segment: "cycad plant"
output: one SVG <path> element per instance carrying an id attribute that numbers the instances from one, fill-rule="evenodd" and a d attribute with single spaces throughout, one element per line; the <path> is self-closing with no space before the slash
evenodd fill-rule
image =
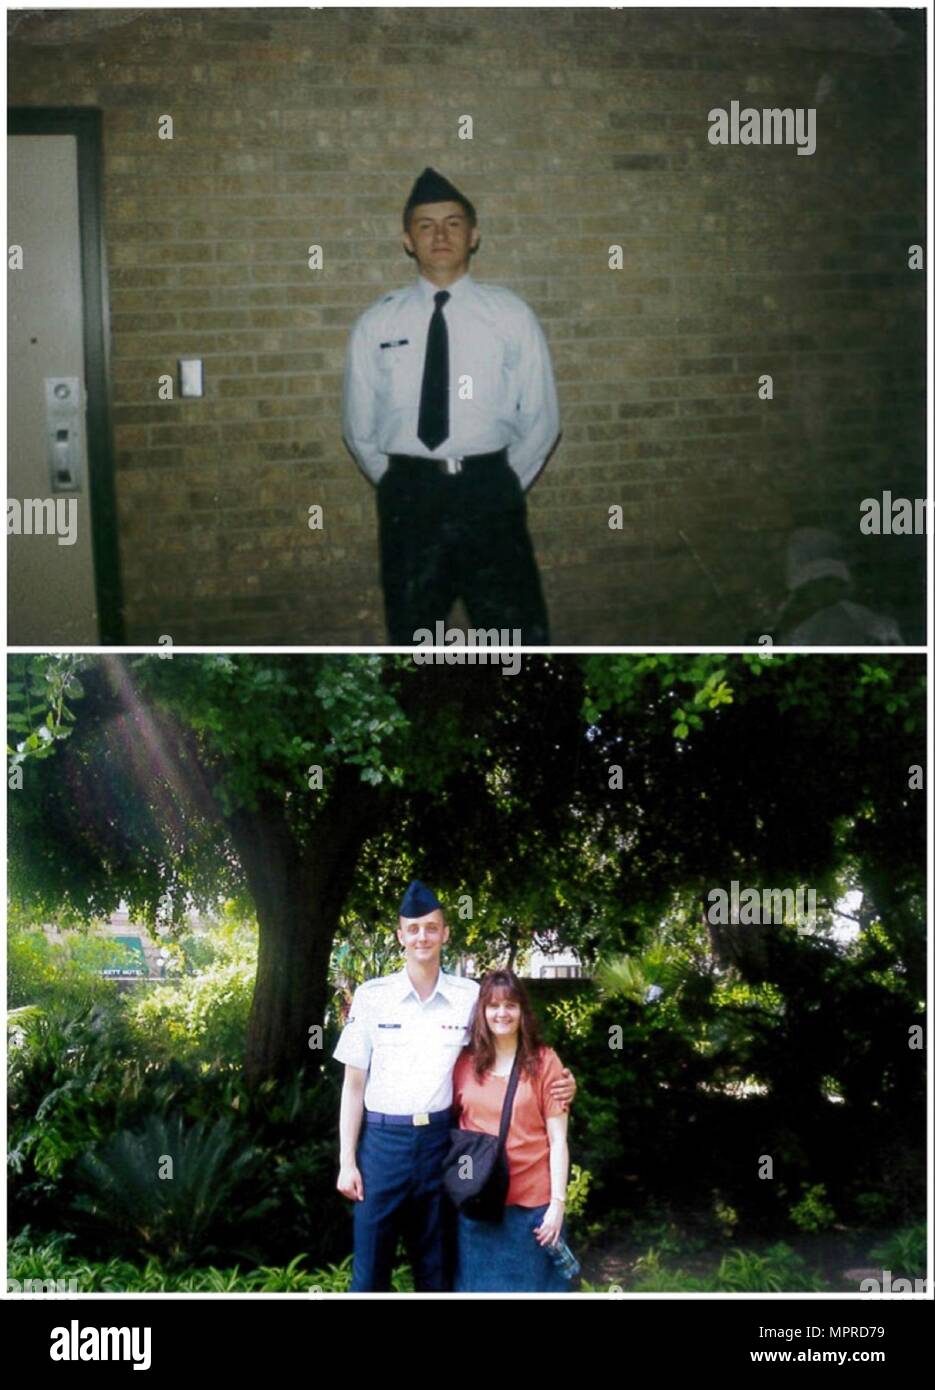
<path id="1" fill-rule="evenodd" d="M 77 1166 L 77 1181 L 83 1190 L 74 1203 L 77 1209 L 92 1217 L 96 1228 L 105 1230 L 139 1254 L 159 1256 L 170 1264 L 204 1258 L 230 1247 L 223 1234 L 233 1228 L 240 1231 L 277 1203 L 270 1196 L 256 1200 L 255 1182 L 264 1154 L 255 1148 L 243 1147 L 243 1140 L 226 1117 L 209 1124 L 204 1119 L 188 1127 L 178 1112 L 165 1116 L 151 1115 L 141 1131 L 121 1131 L 105 1144 L 81 1157 Z"/>
<path id="2" fill-rule="evenodd" d="M 651 986 L 639 959 L 624 955 L 601 962 L 595 969 L 594 977 L 599 989 L 604 996 L 610 998 L 621 996 L 633 1003 L 640 1004 L 645 1003 Z"/>

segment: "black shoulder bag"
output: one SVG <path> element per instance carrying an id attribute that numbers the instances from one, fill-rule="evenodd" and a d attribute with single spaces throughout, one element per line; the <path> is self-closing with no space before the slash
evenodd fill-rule
<path id="1" fill-rule="evenodd" d="M 485 1133 L 459 1128 L 450 1130 L 451 1144 L 444 1163 L 443 1180 L 445 1188 L 457 1209 L 471 1219 L 501 1223 L 509 1184 L 509 1170 L 505 1150 L 515 1094 L 519 1081 L 519 1048 L 517 1048 L 502 1108 L 499 1134 L 497 1138 Z"/>

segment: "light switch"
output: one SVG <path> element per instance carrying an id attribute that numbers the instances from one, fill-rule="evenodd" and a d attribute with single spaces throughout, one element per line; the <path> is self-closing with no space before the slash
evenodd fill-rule
<path id="1" fill-rule="evenodd" d="M 203 397 L 203 360 L 194 358 L 178 359 L 180 390 L 180 396 L 185 397 Z"/>

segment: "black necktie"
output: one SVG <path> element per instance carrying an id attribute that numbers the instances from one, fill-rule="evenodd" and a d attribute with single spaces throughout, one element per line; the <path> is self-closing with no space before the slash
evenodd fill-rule
<path id="1" fill-rule="evenodd" d="M 442 310 L 450 295 L 448 291 L 439 291 L 434 296 L 436 306 L 429 325 L 421 393 L 417 435 L 427 448 L 434 449 L 449 436 L 449 364 L 447 326 Z"/>

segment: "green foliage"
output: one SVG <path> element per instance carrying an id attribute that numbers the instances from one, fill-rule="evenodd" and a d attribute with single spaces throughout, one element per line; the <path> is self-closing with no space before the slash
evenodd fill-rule
<path id="1" fill-rule="evenodd" d="M 22 1010 L 13 1017 L 16 1040 L 8 1055 L 9 1132 L 8 1139 L 8 1165 L 12 1175 L 24 1178 L 27 1191 L 32 1190 L 37 1200 L 48 1197 L 69 1161 L 107 1133 L 107 1117 L 125 1083 L 119 1067 L 129 1050 L 129 1035 L 116 999 L 106 1005 L 88 1004 L 76 1010 L 68 997 L 54 1003 Z"/>
<path id="2" fill-rule="evenodd" d="M 588 1174 L 587 1193 L 601 1186 L 604 1178 L 610 1179 L 622 1156 L 620 1128 L 620 1106 L 617 1088 L 619 1072 L 606 1045 L 607 1034 L 604 1017 L 590 987 L 572 991 L 537 1008 L 546 1041 L 554 1047 L 563 1063 L 572 1070 L 579 1085 L 569 1122 L 569 1143 L 572 1156 L 582 1171 Z"/>
<path id="3" fill-rule="evenodd" d="M 382 681 L 383 659 L 374 656 L 360 659 L 354 665 L 333 663 L 325 664 L 315 692 L 328 719 L 330 737 L 325 747 L 326 755 L 339 755 L 343 763 L 361 768 L 361 779 L 376 786 L 385 778 L 394 785 L 402 785 L 404 769 L 396 760 L 387 761 L 385 744 L 391 745 L 408 726 L 409 721 Z"/>
<path id="4" fill-rule="evenodd" d="M 572 1163 L 566 1190 L 565 1219 L 578 1220 L 583 1219 L 592 1179 L 591 1173 L 586 1170 L 582 1169 L 580 1165 Z"/>
<path id="5" fill-rule="evenodd" d="M 363 982 L 398 970 L 401 966 L 402 950 L 392 924 L 369 925 L 352 913 L 342 923 L 342 932 L 333 947 L 330 974 L 339 984 L 342 998 Z"/>
<path id="6" fill-rule="evenodd" d="M 566 996 L 550 1002 L 546 1007 L 547 1016 L 558 1033 L 565 1037 L 579 1039 L 584 1039 L 589 1036 L 592 1030 L 595 1017 L 601 1007 L 600 1000 L 587 998 L 583 993 L 575 996 Z"/>
<path id="7" fill-rule="evenodd" d="M 324 1268 L 313 1270 L 311 1287 L 314 1291 L 324 1293 L 348 1293 L 351 1287 L 352 1277 L 352 1255 L 337 1263 L 333 1263 Z"/>
<path id="8" fill-rule="evenodd" d="M 71 932 L 63 942 L 51 941 L 43 931 L 18 929 L 10 932 L 7 941 L 7 995 L 9 1007 L 14 1010 L 25 1005 L 44 1005 L 67 1000 L 75 1011 L 85 1005 L 104 1002 L 115 997 L 116 987 L 113 981 L 102 978 L 100 971 L 125 955 L 128 964 L 136 959 L 133 952 L 107 939 Z"/>
<path id="9" fill-rule="evenodd" d="M 332 1264 L 324 1268 L 315 1269 L 308 1277 L 310 1289 L 314 1292 L 324 1294 L 349 1292 L 352 1276 L 352 1257 L 348 1256 L 338 1264 Z M 395 1267 L 391 1275 L 390 1286 L 392 1292 L 401 1293 L 414 1293 L 414 1281 L 411 1266 L 405 1263 Z"/>
<path id="10" fill-rule="evenodd" d="M 243 1199 L 248 1187 L 255 1191 L 262 1155 L 256 1148 L 245 1147 L 228 1118 L 188 1125 L 181 1114 L 150 1116 L 141 1132 L 121 1131 L 80 1159 L 76 1171 L 82 1189 L 75 1206 L 93 1217 L 98 1228 L 110 1228 L 116 1241 L 145 1255 L 154 1254 L 172 1263 L 187 1262 L 216 1252 L 219 1230 L 235 1222 L 242 1231 L 276 1204 L 269 1196 L 245 1203 Z"/>
<path id="11" fill-rule="evenodd" d="M 736 1209 L 724 1200 L 720 1193 L 715 1193 L 713 1207 L 714 1214 L 720 1228 L 722 1236 L 727 1237 L 733 1236 L 739 1221 L 739 1215 Z"/>
<path id="12" fill-rule="evenodd" d="M 835 1224 L 836 1218 L 834 1210 L 826 1200 L 827 1194 L 824 1184 L 803 1185 L 801 1200 L 790 1207 L 789 1217 L 799 1229 L 813 1233 L 828 1229 Z"/>
<path id="13" fill-rule="evenodd" d="M 732 1252 L 724 1257 L 714 1278 L 715 1287 L 728 1292 L 820 1292 L 827 1286 L 820 1277 L 809 1272 L 803 1260 L 785 1243 L 781 1242 L 770 1247 L 764 1256 L 741 1250 Z"/>
<path id="14" fill-rule="evenodd" d="M 635 1217 L 629 1224 L 629 1237 L 638 1244 L 645 1244 L 655 1256 L 693 1255 L 704 1249 L 707 1243 L 703 1235 L 691 1235 L 671 1216 L 650 1215 Z"/>
<path id="15" fill-rule="evenodd" d="M 216 915 L 174 939 L 164 939 L 163 946 L 169 957 L 167 971 L 168 983 L 154 981 L 138 986 L 126 999 L 127 1018 L 139 1052 L 153 1059 L 176 1059 L 208 1066 L 231 1066 L 242 1058 L 256 975 L 258 935 L 255 920 L 244 917 L 234 902 L 225 902 Z"/>
<path id="16" fill-rule="evenodd" d="M 672 1270 L 663 1264 L 661 1251 L 651 1246 L 647 1251 L 636 1263 L 634 1270 L 633 1288 L 635 1292 L 705 1292 L 712 1291 L 714 1287 L 713 1279 L 690 1275 L 680 1270 Z"/>
<path id="17" fill-rule="evenodd" d="M 723 1257 L 716 1272 L 707 1277 L 693 1276 L 665 1267 L 658 1251 L 652 1249 L 638 1262 L 634 1286 L 636 1292 L 753 1292 L 775 1293 L 788 1292 L 822 1292 L 826 1287 L 824 1281 L 810 1272 L 802 1259 L 785 1243 L 776 1243 L 763 1255 L 743 1250 L 733 1251 Z"/>
<path id="18" fill-rule="evenodd" d="M 657 653 L 640 657 L 631 656 L 587 658 L 585 668 L 588 675 L 589 693 L 584 706 L 585 718 L 592 724 L 599 723 L 604 712 L 616 706 L 626 708 L 649 699 L 655 707 L 666 710 L 673 724 L 672 733 L 678 739 L 688 738 L 691 729 L 700 730 L 703 725 L 703 713 L 734 702 L 734 690 L 724 678 L 727 673 L 725 657 L 707 653 L 694 655 Z M 762 661 L 754 656 L 748 663 L 757 673 L 762 667 Z"/>
<path id="19" fill-rule="evenodd" d="M 623 956 L 599 963 L 594 974 L 594 979 L 597 986 L 606 996 L 613 997 L 618 995 L 637 1005 L 644 1004 L 651 983 L 644 971 L 641 962 L 629 956 Z"/>
<path id="20" fill-rule="evenodd" d="M 871 1251 L 871 1258 L 879 1262 L 881 1267 L 889 1269 L 894 1277 L 925 1278 L 927 1274 L 927 1227 L 920 1223 L 895 1232 L 891 1237 Z"/>
<path id="21" fill-rule="evenodd" d="M 57 654 L 37 654 L 25 662 L 11 663 L 7 684 L 8 768 L 17 769 L 28 759 L 40 760 L 51 755 L 57 742 L 69 737 L 76 717 L 66 701 L 80 699 L 84 692 L 78 674 L 85 664 L 85 658 L 77 653 Z"/>
<path id="22" fill-rule="evenodd" d="M 351 1280 L 351 1256 L 320 1268 L 302 1268 L 309 1261 L 306 1253 L 299 1253 L 283 1266 L 262 1265 L 242 1272 L 239 1265 L 232 1268 L 205 1266 L 183 1268 L 151 1256 L 143 1265 L 116 1257 L 105 1261 L 87 1260 L 68 1251 L 67 1246 L 76 1239 L 73 1233 L 56 1232 L 40 1238 L 27 1227 L 8 1243 L 8 1278 L 24 1284 L 26 1280 L 40 1281 L 76 1279 L 77 1293 L 189 1293 L 294 1293 L 308 1295 L 349 1292 Z M 394 1269 L 390 1285 L 394 1292 L 413 1292 L 412 1269 L 405 1263 Z"/>
<path id="23" fill-rule="evenodd" d="M 866 1191 L 855 1194 L 854 1203 L 860 1221 L 872 1227 L 882 1225 L 890 1218 L 893 1210 L 893 1203 L 892 1194 L 878 1191 Z"/>
<path id="24" fill-rule="evenodd" d="M 167 1061 L 172 1058 L 204 1064 L 237 1065 L 244 1052 L 247 1027 L 255 982 L 255 964 L 239 961 L 217 965 L 203 974 L 184 978 L 173 986 L 163 987 L 153 984 L 138 991 L 128 1007 L 128 1016 L 136 1044 L 142 1055 Z"/>
<path id="25" fill-rule="evenodd" d="M 287 1085 L 270 1081 L 248 1092 L 238 1065 L 251 982 L 246 974 L 237 977 L 234 996 L 226 996 L 240 943 L 225 946 L 223 931 L 214 961 L 203 979 L 192 976 L 149 996 L 145 987 L 74 1014 L 68 998 L 18 1012 L 13 1019 L 21 1036 L 9 1055 L 9 1197 L 11 1226 L 75 1224 L 74 1204 L 82 1189 L 78 1171 L 82 1156 L 125 1131 L 137 1133 L 153 1115 L 184 1114 L 188 1129 L 199 1123 L 208 1128 L 224 1116 L 236 1126 L 232 1152 L 257 1151 L 259 1167 L 253 1181 L 229 1197 L 232 1219 L 215 1233 L 216 1244 L 230 1251 L 292 1258 L 299 1243 L 323 1255 L 346 1248 L 349 1231 L 344 1205 L 334 1189 L 334 1125 L 339 1100 L 340 1068 L 334 1067 L 297 1076 Z M 83 1248 L 122 1243 L 133 1251 L 132 1234 L 103 1207 L 93 1212 L 85 1206 L 79 1222 Z M 261 1229 L 246 1229 L 252 1207 L 267 1200 L 277 1219 Z M 335 1043 L 331 1035 L 325 1042 L 326 1054 Z"/>
<path id="26" fill-rule="evenodd" d="M 14 1010 L 10 1017 L 9 1085 L 11 1106 L 9 1162 L 19 1197 L 29 1203 L 51 1197 L 72 1160 L 128 1119 L 140 1123 L 148 1110 L 143 1094 L 150 1091 L 157 1107 L 167 1098 L 158 1091 L 160 1072 L 189 1065 L 199 1070 L 215 1066 L 226 1072 L 241 1056 L 255 973 L 249 943 L 222 928 L 215 938 L 212 968 L 174 984 L 139 984 L 130 995 L 119 996 L 112 981 L 102 981 L 95 971 L 114 958 L 109 940 L 75 935 L 63 946 L 48 942 L 42 933 L 16 933 L 10 940 L 14 997 L 38 997 L 40 1004 Z"/>
<path id="27" fill-rule="evenodd" d="M 122 896 L 141 919 L 153 923 L 158 910 L 179 927 L 188 904 L 212 908 L 220 896 L 245 893 L 244 869 L 231 851 L 228 820 L 239 813 L 262 815 L 274 803 L 284 806 L 295 834 L 303 840 L 330 810 L 346 769 L 369 785 L 400 786 L 409 721 L 386 674 L 400 671 L 397 658 L 206 654 L 199 656 L 82 657 L 82 679 L 61 684 L 61 717 L 49 739 L 38 724 L 21 744 L 31 767 L 11 803 L 10 882 L 14 898 L 44 916 L 63 905 L 85 920 L 111 912 Z M 14 725 L 38 716 L 32 690 L 47 685 L 53 658 L 15 655 L 10 662 Z M 68 733 L 67 764 L 47 771 L 45 748 L 61 751 L 59 725 Z M 314 769 L 321 768 L 321 786 L 315 784 Z"/>
<path id="28" fill-rule="evenodd" d="M 143 688 L 193 727 L 211 759 L 223 758 L 223 773 L 215 789 L 223 808 L 228 813 L 242 806 L 255 811 L 264 792 L 280 795 L 287 786 L 312 815 L 329 801 L 334 771 L 338 766 L 356 767 L 363 782 L 400 784 L 404 773 L 396 755 L 409 721 L 384 679 L 386 664 L 379 656 L 307 657 L 206 654 L 180 668 L 179 657 L 167 664 L 146 656 L 133 662 L 133 675 Z M 322 768 L 322 787 L 313 789 L 310 770 Z"/>

